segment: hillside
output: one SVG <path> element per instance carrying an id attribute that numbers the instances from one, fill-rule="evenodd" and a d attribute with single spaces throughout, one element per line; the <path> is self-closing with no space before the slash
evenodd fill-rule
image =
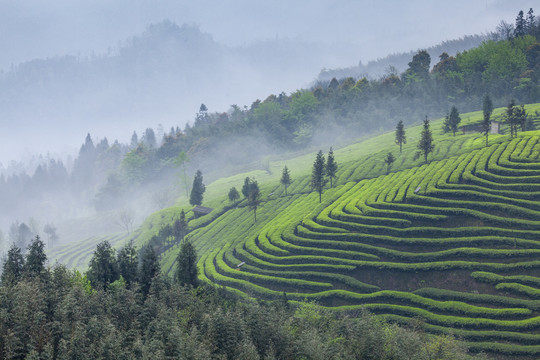
<path id="1" fill-rule="evenodd" d="M 290 159 L 269 161 L 269 171 L 257 171 L 220 179 L 208 185 L 204 205 L 215 209 L 211 214 L 189 222 L 189 238 L 196 246 L 199 256 L 200 277 L 244 296 L 269 299 L 279 298 L 284 291 L 290 300 L 314 299 L 325 306 L 341 311 L 355 311 L 363 307 L 388 319 L 402 323 L 421 320 L 425 331 L 445 334 L 450 333 L 463 337 L 473 349 L 506 354 L 540 354 L 535 333 L 538 323 L 539 262 L 534 259 L 540 248 L 536 240 L 540 225 L 537 182 L 540 175 L 540 132 L 526 132 L 511 140 L 507 134 L 490 136 L 490 145 L 485 148 L 485 139 L 478 134 L 458 135 L 442 135 L 442 119 L 431 122 L 436 146 L 429 165 L 412 160 L 421 127 L 407 128 L 407 143 L 387 176 L 383 158 L 390 151 L 398 154 L 392 131 L 339 149 L 335 153 L 339 168 L 336 187 L 324 191 L 322 205 L 318 201 L 318 194 L 310 191 L 309 182 L 313 153 Z M 179 198 L 177 206 L 155 213 L 130 237 L 125 234 L 89 239 L 82 245 L 60 248 L 49 255 L 65 263 L 84 268 L 96 243 L 106 239 L 119 246 L 131 237 L 141 247 L 165 225 L 177 218 L 181 208 L 188 209 L 186 198 Z M 240 188 L 245 176 L 257 178 L 263 193 L 263 203 L 257 213 L 257 223 L 243 200 L 237 207 L 231 206 L 226 196 L 231 186 Z M 163 269 L 171 271 L 179 245 L 165 239 L 161 261 Z M 278 181 L 285 163 L 291 170 L 293 181 L 286 196 Z M 478 112 L 461 115 L 467 123 L 477 123 L 483 115 Z M 540 105 L 531 105 L 525 108 L 537 123 Z M 500 117 L 503 109 L 495 109 L 494 118 Z"/>

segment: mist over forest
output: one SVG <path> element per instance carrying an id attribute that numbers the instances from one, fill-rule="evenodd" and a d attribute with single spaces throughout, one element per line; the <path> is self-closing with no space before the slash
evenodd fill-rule
<path id="1" fill-rule="evenodd" d="M 341 66 L 343 58 L 353 57 L 358 48 L 350 46 L 346 52 L 338 42 L 333 47 L 323 43 L 280 37 L 238 45 L 220 43 L 198 26 L 165 20 L 148 26 L 144 32 L 127 38 L 104 53 L 82 56 L 65 55 L 25 61 L 0 74 L 0 118 L 10 120 L 2 121 L 3 147 L 12 150 L 0 153 L 0 242 L 5 246 L 13 240 L 24 248 L 30 234 L 45 234 L 51 245 L 95 235 L 127 230 L 120 217 L 129 213 L 132 227 L 142 222 L 147 215 L 172 203 L 184 193 L 196 169 L 202 170 L 207 183 L 222 176 L 256 169 L 266 171 L 268 161 L 285 153 L 300 153 L 389 130 L 401 119 L 407 125 L 419 123 L 423 118 L 444 116 L 451 106 L 457 105 L 462 112 L 477 109 L 484 93 L 490 91 L 497 106 L 505 104 L 509 93 L 520 102 L 535 101 L 539 95 L 529 91 L 520 74 L 531 67 L 523 59 L 534 54 L 525 53 L 537 34 L 529 34 L 518 45 L 518 54 L 507 59 L 513 65 L 501 78 L 493 76 L 500 68 L 471 65 L 476 52 L 488 56 L 506 51 L 504 30 L 499 27 L 483 33 L 444 41 L 423 50 L 412 51 L 346 67 Z M 456 71 L 473 77 L 470 83 L 455 77 Z M 23 147 L 28 149 L 22 161 L 15 161 Z M 187 160 L 179 165 L 178 154 L 185 154 Z M 479 77 L 485 79 L 480 86 L 471 86 Z M 482 46 L 470 53 L 466 51 L 485 42 Z"/>

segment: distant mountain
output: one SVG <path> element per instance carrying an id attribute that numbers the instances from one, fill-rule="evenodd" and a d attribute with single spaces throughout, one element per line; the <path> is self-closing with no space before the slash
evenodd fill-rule
<path id="1" fill-rule="evenodd" d="M 398 72 L 402 72 L 406 70 L 410 61 L 417 51 L 411 51 L 404 53 L 392 54 L 380 59 L 370 61 L 365 65 L 361 62 L 356 66 L 334 69 L 324 69 L 319 73 L 318 80 L 323 81 L 327 81 L 333 78 L 341 79 L 347 77 L 353 77 L 357 78 L 362 77 L 377 78 L 389 72 L 390 67 L 394 67 Z M 460 52 L 476 47 L 485 41 L 490 39 L 492 35 L 471 35 L 458 39 L 445 41 L 435 46 L 430 47 L 426 49 L 430 55 L 433 65 L 438 62 L 438 58 L 444 51 L 453 57 L 458 52 Z"/>
<path id="2" fill-rule="evenodd" d="M 214 41 L 211 35 L 201 32 L 198 27 L 165 21 L 148 27 L 145 32 L 125 41 L 109 54 L 83 58 L 68 56 L 33 60 L 20 64 L 7 73 L 0 74 L 0 133 L 12 135 L 3 140 L 6 147 L 26 147 L 36 151 L 59 151 L 55 146 L 73 139 L 72 146 L 78 145 L 88 132 L 101 136 L 116 137 L 129 136 L 134 129 L 139 131 L 161 123 L 166 128 L 192 122 L 201 103 L 205 103 L 211 111 L 226 111 L 231 104 L 249 105 L 258 97 L 265 97 L 269 94 L 292 91 L 308 84 L 321 69 L 329 64 L 339 64 L 336 56 L 344 53 L 319 44 L 307 43 L 289 39 L 277 39 L 235 47 L 228 47 Z M 354 47 L 345 51 L 354 59 Z"/>

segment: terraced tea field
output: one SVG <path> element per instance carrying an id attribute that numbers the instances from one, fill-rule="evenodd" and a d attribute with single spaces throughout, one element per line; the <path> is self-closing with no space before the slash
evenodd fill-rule
<path id="1" fill-rule="evenodd" d="M 219 233 L 226 231 L 224 226 L 207 235 L 216 239 L 213 250 L 201 249 L 204 255 L 200 262 L 201 275 L 207 280 L 251 297 L 278 299 L 284 291 L 290 300 L 314 299 L 325 306 L 344 311 L 355 311 L 363 307 L 388 319 L 402 323 L 418 322 L 429 332 L 454 334 L 467 340 L 473 349 L 516 355 L 536 355 L 540 353 L 540 223 L 540 136 L 522 137 L 421 166 L 359 182 L 349 182 L 326 193 L 327 202 L 319 206 L 316 194 L 295 194 L 286 201 L 274 201 L 266 213 L 273 214 L 266 223 L 230 242 L 217 246 Z M 236 219 L 223 219 L 226 224 L 235 223 Z M 240 222 L 237 228 L 246 228 Z"/>
<path id="2" fill-rule="evenodd" d="M 406 128 L 408 141 L 399 155 L 391 132 L 334 150 L 339 166 L 335 187 L 324 191 L 322 204 L 310 186 L 310 172 L 314 157 L 311 153 L 287 159 L 271 159 L 268 171 L 254 171 L 219 180 L 207 186 L 204 205 L 215 209 L 211 214 L 190 221 L 188 237 L 198 250 L 200 277 L 206 282 L 222 286 L 242 296 L 277 300 L 285 293 L 290 301 L 314 300 L 330 309 L 355 313 L 363 308 L 392 321 L 419 326 L 432 333 L 453 334 L 469 342 L 472 349 L 516 357 L 540 356 L 540 132 L 521 133 L 515 140 L 506 135 L 489 135 L 490 147 L 485 147 L 485 138 L 477 134 L 452 136 L 442 134 L 440 120 L 431 123 L 436 146 L 428 165 L 413 159 L 421 127 Z M 164 225 L 174 220 L 181 208 L 188 210 L 187 199 L 180 198 L 175 206 L 155 213 L 130 237 L 118 234 L 107 237 L 118 247 L 130 238 L 140 247 Z M 256 223 L 244 200 L 232 207 L 226 196 L 231 186 L 241 187 L 245 176 L 256 177 L 261 187 L 263 200 L 257 212 Z M 93 246 L 106 237 L 97 238 L 55 250 L 55 259 L 84 268 L 90 258 Z M 161 255 L 162 269 L 170 274 L 180 245 L 175 245 Z M 293 181 L 286 195 L 278 180 L 285 164 L 291 169 Z M 389 175 L 383 159 L 390 150 L 397 158 Z M 465 123 L 480 122 L 482 113 L 462 114 Z M 538 128 L 539 118 L 533 114 L 540 106 L 532 105 L 527 108 Z M 497 109 L 494 114 L 499 117 L 504 109 Z"/>

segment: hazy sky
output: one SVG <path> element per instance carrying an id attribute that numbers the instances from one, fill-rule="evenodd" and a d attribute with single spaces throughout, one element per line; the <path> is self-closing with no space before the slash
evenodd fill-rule
<path id="1" fill-rule="evenodd" d="M 241 0 L 57 0 L 50 1 L 33 0 L 0 0 L 0 69 L 9 69 L 10 65 L 26 60 L 67 54 L 84 56 L 93 53 L 104 54 L 109 46 L 116 47 L 120 41 L 143 31 L 148 24 L 168 19 L 180 23 L 197 24 L 217 41 L 230 45 L 240 45 L 255 41 L 278 37 L 286 37 L 310 41 L 337 42 L 349 43 L 362 46 L 358 60 L 366 61 L 395 52 L 414 50 L 465 35 L 493 30 L 501 19 L 513 21 L 519 8 L 526 10 L 533 5 L 531 1 L 513 0 L 458 0 L 450 1 L 416 0 L 359 1 L 347 0 L 275 0 L 271 1 Z"/>
<path id="2" fill-rule="evenodd" d="M 530 1 L 516 0 L 456 0 L 452 1 L 414 0 L 403 1 L 329 0 L 153 0 L 0 0 L 0 70 L 8 71 L 12 65 L 33 59 L 67 55 L 79 55 L 83 58 L 92 54 L 106 54 L 110 48 L 114 49 L 131 37 L 142 34 L 149 24 L 161 22 L 166 19 L 181 24 L 198 25 L 202 31 L 210 34 L 216 42 L 231 46 L 241 46 L 263 40 L 279 38 L 339 45 L 333 47 L 338 53 L 327 63 L 313 64 L 308 73 L 296 84 L 269 90 L 276 93 L 293 90 L 305 86 L 316 77 L 321 69 L 352 66 L 393 53 L 415 50 L 467 35 L 493 31 L 501 19 L 513 23 L 520 8 L 526 12 L 533 5 Z M 0 161 L 21 157 L 18 148 L 26 154 L 51 150 L 56 153 L 67 148 L 76 150 L 88 132 L 112 139 L 118 136 L 121 141 L 127 141 L 132 130 L 114 133 L 111 129 L 100 129 L 89 122 L 88 128 L 76 134 L 66 134 L 49 127 L 59 138 L 36 135 L 43 143 L 41 147 L 30 135 L 23 139 L 12 137 L 1 142 Z M 234 99 L 211 99 L 215 103 L 249 105 L 251 101 L 268 96 L 268 89 L 256 91 L 256 87 L 269 79 L 262 77 L 244 79 L 254 87 L 240 100 L 236 94 L 228 94 Z M 186 107 L 190 117 L 202 100 Z M 136 128 L 156 127 L 156 119 L 148 119 L 148 124 Z M 0 133 L 3 125 L 14 121 L 3 117 L 0 121 Z M 214 106 L 211 111 L 227 111 Z M 180 120 L 182 114 L 171 114 Z M 31 108 L 34 104 L 28 103 L 24 107 Z"/>

